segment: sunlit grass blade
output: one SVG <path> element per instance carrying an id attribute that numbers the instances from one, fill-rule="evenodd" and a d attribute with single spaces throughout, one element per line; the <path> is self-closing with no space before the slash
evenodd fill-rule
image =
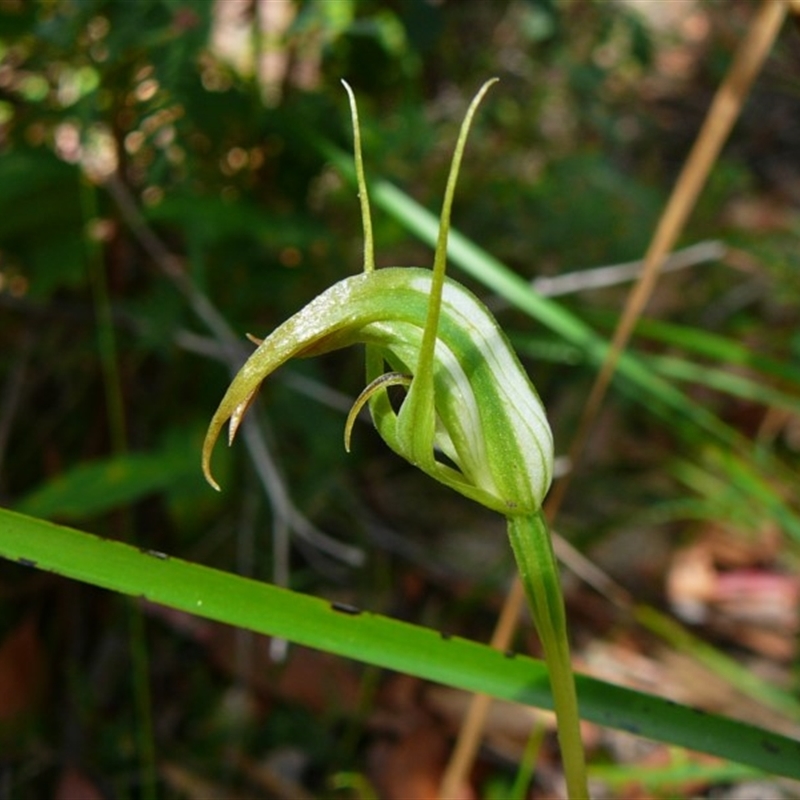
<path id="1" fill-rule="evenodd" d="M 749 377 L 732 373 L 729 368 L 716 368 L 692 362 L 685 359 L 671 356 L 647 356 L 644 360 L 661 376 L 683 382 L 696 384 L 747 401 L 790 411 L 794 413 L 800 412 L 800 397 L 786 393 Z"/>
<path id="2" fill-rule="evenodd" d="M 800 519 L 787 500 L 783 498 L 771 481 L 758 473 L 749 462 L 731 453 L 712 447 L 705 449 L 705 464 L 695 464 L 683 459 L 674 461 L 672 473 L 690 489 L 702 497 L 708 509 L 707 518 L 726 520 L 736 526 L 757 529 L 765 519 L 771 519 L 796 541 L 800 543 Z M 794 499 L 791 491 L 787 490 L 790 499 Z"/>
<path id="3" fill-rule="evenodd" d="M 621 792 L 627 787 L 635 786 L 639 791 L 653 792 L 656 797 L 673 797 L 684 796 L 690 786 L 694 795 L 699 784 L 711 784 L 736 783 L 765 777 L 762 772 L 743 765 L 729 762 L 715 763 L 705 763 L 695 758 L 675 756 L 669 764 L 661 766 L 650 763 L 627 765 L 603 765 L 590 768 L 590 777 L 605 784 L 613 791 Z"/>
<path id="4" fill-rule="evenodd" d="M 800 411 L 800 395 L 774 387 L 764 382 L 778 364 L 772 365 L 769 370 L 754 370 L 752 375 L 735 373 L 730 368 L 746 364 L 741 358 L 732 362 L 720 361 L 721 366 L 702 364 L 684 357 L 655 355 L 639 353 L 634 356 L 658 378 L 703 386 L 727 395 L 751 402 L 795 412 Z M 547 341 L 524 334 L 512 333 L 508 336 L 517 351 L 537 361 L 545 360 L 574 366 L 586 361 L 582 352 L 575 346 L 561 342 Z M 754 358 L 753 362 L 759 368 L 767 365 Z M 793 370 L 784 370 L 784 377 L 794 376 Z M 797 386 L 800 391 L 800 373 L 793 377 L 799 378 Z"/>
<path id="5" fill-rule="evenodd" d="M 101 538 L 10 511 L 0 509 L 0 557 L 218 621 L 470 691 L 545 708 L 553 708 L 547 671 L 543 663 L 525 656 L 502 654 L 487 646 L 345 606 Z M 578 675 L 576 681 L 583 718 L 653 739 L 704 752 L 777 774 L 800 779 L 800 741 L 712 714 L 704 713 L 649 695 Z"/>
<path id="6" fill-rule="evenodd" d="M 696 327 L 681 325 L 666 321 L 650 319 L 640 319 L 634 332 L 638 339 L 646 339 L 681 348 L 685 352 L 709 358 L 729 366 L 742 366 L 800 387 L 800 368 L 789 360 L 780 360 L 754 350 L 738 341 Z"/>
<path id="7" fill-rule="evenodd" d="M 787 690 L 782 689 L 738 662 L 728 655 L 699 638 L 674 619 L 652 607 L 641 605 L 634 609 L 635 618 L 641 625 L 657 635 L 677 650 L 686 653 L 709 670 L 709 674 L 728 683 L 743 694 L 753 698 L 762 704 L 796 721 L 800 721 L 800 702 Z"/>

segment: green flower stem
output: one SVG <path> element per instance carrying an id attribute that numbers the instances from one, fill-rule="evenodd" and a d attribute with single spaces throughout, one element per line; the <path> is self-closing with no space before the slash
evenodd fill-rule
<path id="1" fill-rule="evenodd" d="M 580 729 L 580 719 L 567 635 L 566 617 L 558 568 L 546 520 L 541 511 L 531 515 L 516 515 L 507 517 L 508 534 L 538 634 L 541 641 L 550 679 L 568 793 L 571 800 L 588 797 L 585 761 Z"/>

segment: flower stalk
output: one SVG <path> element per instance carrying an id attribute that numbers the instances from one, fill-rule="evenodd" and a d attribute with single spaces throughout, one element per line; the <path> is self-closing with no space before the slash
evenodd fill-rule
<path id="1" fill-rule="evenodd" d="M 588 797 L 584 754 L 580 731 L 580 719 L 567 635 L 567 624 L 558 568 L 546 519 L 541 511 L 536 514 L 507 516 L 507 531 L 533 620 L 545 655 L 557 719 L 558 733 L 567 786 L 569 800 Z"/>
<path id="2" fill-rule="evenodd" d="M 313 356 L 358 343 L 366 345 L 366 387 L 354 404 L 345 426 L 345 445 L 348 450 L 356 414 L 367 405 L 378 433 L 392 450 L 438 481 L 507 518 L 509 535 L 550 673 L 569 797 L 587 797 L 586 781 L 577 705 L 558 570 L 541 507 L 553 475 L 553 437 L 539 396 L 500 327 L 484 304 L 464 287 L 446 276 L 446 256 L 452 204 L 460 165 L 472 119 L 492 80 L 483 85 L 469 106 L 458 137 L 448 177 L 432 269 L 409 267 L 375 268 L 369 200 L 362 159 L 357 109 L 353 93 L 347 84 L 354 130 L 356 172 L 364 233 L 364 270 L 330 287 L 262 340 L 230 385 L 210 423 L 203 448 L 202 466 L 209 484 L 219 489 L 211 473 L 211 452 L 224 425 L 228 422 L 230 443 L 264 379 L 290 358 Z M 401 385 L 407 393 L 397 411 L 389 401 L 386 388 Z"/>

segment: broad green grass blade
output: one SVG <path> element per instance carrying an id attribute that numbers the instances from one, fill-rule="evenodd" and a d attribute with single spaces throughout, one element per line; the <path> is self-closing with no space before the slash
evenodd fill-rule
<path id="1" fill-rule="evenodd" d="M 722 369 L 692 362 L 685 359 L 672 356 L 649 356 L 645 360 L 659 375 L 679 381 L 695 383 L 744 400 L 797 413 L 800 409 L 800 397 L 778 390 L 754 379 L 732 373 L 728 367 Z"/>
<path id="2" fill-rule="evenodd" d="M 663 320 L 643 317 L 638 320 L 634 332 L 636 339 L 658 342 L 698 356 L 707 358 L 729 366 L 738 366 L 773 377 L 790 386 L 800 387 L 800 366 L 787 359 L 782 360 L 773 356 L 759 352 L 737 340 L 694 326 Z M 612 330 L 616 322 L 616 316 L 607 310 L 584 309 L 585 318 L 601 331 Z"/>
<path id="3" fill-rule="evenodd" d="M 690 787 L 696 791 L 697 784 L 738 783 L 764 777 L 763 773 L 743 765 L 731 763 L 724 763 L 707 764 L 675 758 L 672 763 L 662 766 L 651 764 L 598 766 L 589 769 L 590 777 L 605 784 L 612 790 L 621 791 L 633 785 L 642 790 L 655 793 L 655 797 L 678 797 Z"/>
<path id="4" fill-rule="evenodd" d="M 187 446 L 181 450 L 174 447 L 149 453 L 122 454 L 78 465 L 25 496 L 16 506 L 17 511 L 36 516 L 74 522 L 104 513 L 110 510 L 133 502 L 149 494 L 163 490 L 183 478 L 197 474 L 197 457 L 195 449 Z"/>
<path id="5" fill-rule="evenodd" d="M 640 319 L 636 326 L 635 335 L 640 338 L 644 338 L 681 348 L 685 351 L 716 360 L 727 365 L 743 366 L 790 383 L 800 387 L 800 368 L 789 361 L 781 361 L 753 350 L 737 341 L 691 326 L 686 326 L 655 319 Z"/>
<path id="6" fill-rule="evenodd" d="M 795 412 L 800 411 L 800 395 L 776 388 L 764 382 L 764 375 L 775 374 L 773 367 L 778 365 L 756 363 L 757 359 L 753 359 L 754 365 L 761 371 L 751 376 L 733 373 L 730 367 L 745 363 L 739 360 L 731 362 L 722 361 L 723 366 L 711 366 L 676 356 L 663 356 L 640 354 L 637 358 L 656 375 L 669 380 L 705 386 L 719 392 L 751 402 Z M 573 345 L 545 340 L 518 333 L 510 333 L 508 337 L 518 352 L 536 360 L 545 360 L 575 365 L 585 361 L 583 353 Z M 784 377 L 794 374 L 788 368 Z M 795 384 L 800 390 L 800 379 Z M 760 369 L 766 365 L 770 369 Z"/>
<path id="7" fill-rule="evenodd" d="M 329 602 L 153 552 L 149 552 L 7 510 L 0 510 L 0 556 L 17 562 L 243 628 L 470 691 L 546 708 L 553 707 L 545 664 L 525 656 L 503 654 L 481 644 Z M 576 676 L 580 706 L 585 719 L 653 739 L 712 754 L 776 774 L 800 779 L 800 742 L 755 727 L 582 676 Z"/>

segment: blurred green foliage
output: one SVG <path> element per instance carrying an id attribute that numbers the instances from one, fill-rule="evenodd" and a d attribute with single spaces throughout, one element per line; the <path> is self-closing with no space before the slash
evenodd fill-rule
<path id="1" fill-rule="evenodd" d="M 179 268 L 211 300 L 244 343 L 244 332 L 263 335 L 335 280 L 360 269 L 361 237 L 356 197 L 310 144 L 311 133 L 350 148 L 349 112 L 338 80 L 347 78 L 359 96 L 368 176 L 387 176 L 431 209 L 437 209 L 463 104 L 487 76 L 502 78 L 477 120 L 466 155 L 454 212 L 454 225 L 524 276 L 533 277 L 639 258 L 734 42 L 747 25 L 748 2 L 729 14 L 701 5 L 713 30 L 685 81 L 666 85 L 656 56 L 665 36 L 626 3 L 544 0 L 433 2 L 427 0 L 135 0 L 0 0 L 0 502 L 117 537 L 125 534 L 117 509 L 131 506 L 143 543 L 229 567 L 237 561 L 237 542 L 220 529 L 257 528 L 255 575 L 270 575 L 269 511 L 240 447 L 217 466 L 227 491 L 217 497 L 201 483 L 198 440 L 228 380 L 215 343 L 163 267 Z M 739 335 L 777 357 L 798 358 L 796 229 L 742 226 L 731 221 L 729 202 L 773 187 L 758 168 L 772 139 L 754 141 L 748 117 L 691 221 L 691 237 L 725 235 L 752 255 L 753 278 L 732 282 L 728 268 L 711 265 L 700 280 L 671 278 L 656 304 L 663 315 L 724 335 Z M 347 515 L 377 494 L 398 466 L 363 442 L 360 458 L 346 459 L 341 443 L 342 413 L 277 381 L 264 389 L 268 419 L 286 481 L 299 508 L 320 523 L 354 540 L 370 524 Z M 667 496 L 660 469 L 671 437 L 630 401 L 620 407 L 631 424 L 615 451 L 601 454 L 607 478 L 616 466 L 637 474 L 624 493 L 588 488 L 581 500 L 603 514 L 627 513 L 638 499 Z M 538 341 L 529 350 L 551 354 L 536 364 L 537 383 L 565 441 L 584 398 L 590 369 L 560 342 Z M 430 253 L 384 215 L 375 219 L 378 264 L 429 264 Z M 335 356 L 298 368 L 303 377 L 354 395 L 364 384 L 358 359 Z M 109 411 L 108 370 L 98 339 L 105 318 L 114 326 L 113 355 L 129 452 L 115 452 L 114 415 Z M 123 776 L 133 761 L 129 729 L 122 723 L 105 733 L 99 771 Z M 564 302 L 608 330 L 625 289 L 569 297 Z M 219 728 L 194 705 L 188 717 L 198 752 L 218 753 Z M 172 260 L 160 262 L 137 234 L 119 198 L 130 200 Z M 752 407 L 714 396 L 707 403 L 750 432 Z M 165 645 L 164 664 L 186 659 L 187 645 Z M 169 700 L 169 679 L 155 688 L 155 702 Z M 102 711 L 87 701 L 82 712 L 96 724 Z M 791 42 L 777 48 L 778 66 L 791 58 Z M 360 584 L 386 583 L 380 566 Z M 71 665 L 76 695 L 90 693 Z M 0 611 L 3 624 L 22 613 L 11 606 Z M 760 115 L 766 132 L 780 129 L 769 114 Z M 797 124 L 796 103 L 777 104 Z M 96 642 L 74 658 L 90 663 Z M 564 523 L 582 518 L 579 502 Z M 510 312 L 502 320 L 514 328 L 520 319 Z M 122 702 L 110 688 L 107 703 Z"/>

